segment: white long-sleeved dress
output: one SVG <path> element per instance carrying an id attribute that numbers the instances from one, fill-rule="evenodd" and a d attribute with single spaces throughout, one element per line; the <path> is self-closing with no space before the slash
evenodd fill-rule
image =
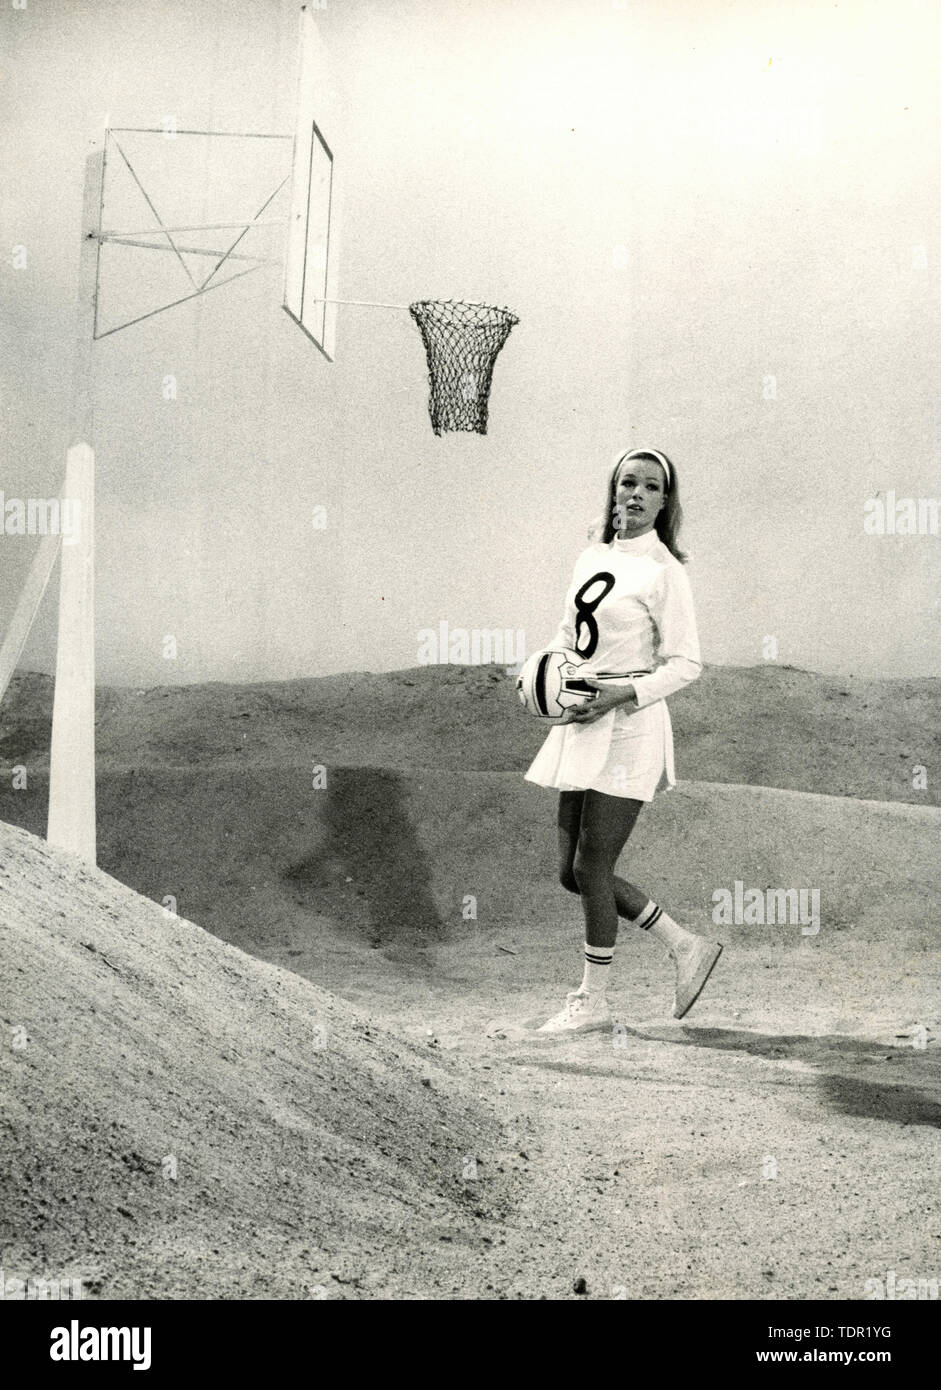
<path id="1" fill-rule="evenodd" d="M 692 595 L 684 567 L 652 531 L 640 537 L 593 544 L 579 555 L 566 598 L 564 620 L 549 646 L 571 648 L 586 660 L 585 672 L 633 681 L 638 707 L 620 706 L 589 724 L 554 725 L 525 776 L 528 781 L 560 790 L 595 789 L 609 794 L 651 801 L 656 791 L 675 786 L 672 728 L 665 698 L 697 678 L 702 668 Z"/>

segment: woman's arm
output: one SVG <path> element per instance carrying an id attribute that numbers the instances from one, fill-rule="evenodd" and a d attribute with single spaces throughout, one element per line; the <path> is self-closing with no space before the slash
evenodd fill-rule
<path id="1" fill-rule="evenodd" d="M 702 663 L 692 595 L 686 571 L 678 564 L 665 566 L 652 595 L 650 609 L 659 633 L 658 654 L 661 662 L 652 674 L 633 678 L 633 684 L 637 708 L 642 708 L 666 697 L 694 681 L 701 674 Z"/>

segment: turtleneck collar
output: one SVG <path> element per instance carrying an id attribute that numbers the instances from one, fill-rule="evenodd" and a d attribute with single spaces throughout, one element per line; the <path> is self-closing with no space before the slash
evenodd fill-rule
<path id="1" fill-rule="evenodd" d="M 615 536 L 611 543 L 613 549 L 619 552 L 630 554 L 641 555 L 649 553 L 661 542 L 655 528 L 643 535 L 633 538 L 622 538 Z"/>

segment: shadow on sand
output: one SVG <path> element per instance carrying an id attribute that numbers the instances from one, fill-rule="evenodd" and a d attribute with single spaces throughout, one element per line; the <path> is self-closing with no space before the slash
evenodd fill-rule
<path id="1" fill-rule="evenodd" d="M 774 1062 L 801 1062 L 820 1070 L 802 1076 L 814 1084 L 824 1105 L 833 1112 L 908 1126 L 916 1125 L 941 1128 L 941 1054 L 934 1049 L 892 1048 L 873 1040 L 839 1035 L 766 1035 L 745 1030 L 688 1027 L 641 1030 L 623 1026 L 620 1035 L 641 1041 L 740 1052 Z M 832 1069 L 841 1066 L 877 1066 L 904 1069 L 909 1084 L 867 1080 Z M 529 1064 L 552 1070 L 611 1077 L 612 1067 L 587 1066 L 532 1054 L 525 1059 Z M 615 1055 L 630 1060 L 630 1044 L 625 1050 L 615 1049 Z M 784 1075 L 790 1080 L 795 1074 L 790 1069 Z"/>
<path id="2" fill-rule="evenodd" d="M 326 833 L 324 842 L 314 855 L 292 865 L 285 875 L 295 886 L 303 886 L 313 899 L 323 883 L 325 869 L 350 881 L 367 914 L 366 933 L 371 945 L 384 948 L 391 957 L 405 961 L 418 959 L 425 947 L 443 939 L 444 927 L 431 891 L 429 867 L 408 808 L 404 779 L 394 771 L 364 767 L 331 769 L 327 787 L 323 827 Z"/>

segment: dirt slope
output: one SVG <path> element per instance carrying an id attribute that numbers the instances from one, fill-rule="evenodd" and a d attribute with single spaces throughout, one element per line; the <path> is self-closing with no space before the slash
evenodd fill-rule
<path id="1" fill-rule="evenodd" d="M 0 1237 L 7 1277 L 77 1271 L 90 1292 L 106 1297 L 285 1297 L 338 1296 L 371 1288 L 403 1296 L 434 1285 L 441 1274 L 441 1241 L 457 1241 L 486 1253 L 483 1235 L 498 1229 L 507 1194 L 495 1164 L 499 1135 L 490 1110 L 431 1048 L 395 1039 L 375 1023 L 315 986 L 246 956 L 184 919 L 172 919 L 122 885 L 10 827 L 0 826 L 0 1010 L 6 1042 L 1 1054 L 4 1153 Z M 469 1156 L 482 1164 L 472 1188 L 462 1176 Z"/>

